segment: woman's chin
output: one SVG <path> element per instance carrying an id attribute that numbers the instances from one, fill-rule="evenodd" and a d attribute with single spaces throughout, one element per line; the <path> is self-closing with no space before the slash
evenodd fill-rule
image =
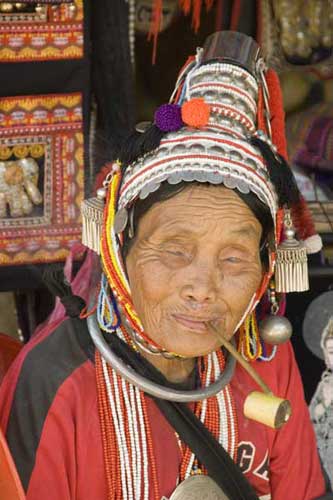
<path id="1" fill-rule="evenodd" d="M 163 347 L 168 351 L 179 355 L 187 358 L 191 358 L 203 356 L 215 351 L 220 348 L 220 343 L 214 336 L 213 338 L 207 334 L 205 339 L 203 336 L 200 338 L 194 338 L 190 334 L 189 337 L 185 342 L 180 343 L 178 338 L 173 342 L 169 338 L 167 345 Z"/>

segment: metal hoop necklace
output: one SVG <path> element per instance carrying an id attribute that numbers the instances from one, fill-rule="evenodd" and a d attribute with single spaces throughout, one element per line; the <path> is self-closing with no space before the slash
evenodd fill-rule
<path id="1" fill-rule="evenodd" d="M 168 388 L 153 382 L 138 374 L 118 357 L 109 347 L 103 336 L 98 324 L 95 313 L 87 318 L 88 329 L 91 337 L 96 348 L 107 363 L 123 378 L 128 382 L 137 387 L 144 392 L 154 397 L 170 401 L 186 403 L 200 401 L 214 396 L 221 391 L 231 380 L 234 372 L 236 361 L 230 354 L 227 356 L 225 368 L 220 377 L 214 382 L 207 387 L 187 391 Z"/>

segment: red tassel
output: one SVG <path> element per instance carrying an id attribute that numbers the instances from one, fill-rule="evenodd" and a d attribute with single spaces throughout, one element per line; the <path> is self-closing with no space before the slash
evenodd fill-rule
<path id="1" fill-rule="evenodd" d="M 108 174 L 109 172 L 110 174 L 113 164 L 114 163 L 106 163 L 108 164 L 104 165 L 97 175 L 96 175 L 94 187 L 94 192 L 95 192 L 100 188 L 103 186 L 103 182 Z"/>
<path id="2" fill-rule="evenodd" d="M 160 30 L 162 18 L 162 14 L 163 0 L 155 0 L 153 6 L 152 18 L 151 23 L 148 39 L 149 40 L 153 37 L 153 50 L 152 63 L 155 64 L 156 60 L 157 47 L 158 35 Z"/>
<path id="3" fill-rule="evenodd" d="M 285 130 L 285 115 L 283 105 L 283 99 L 279 79 L 275 71 L 271 69 L 269 69 L 266 74 L 266 80 L 270 95 L 269 100 L 269 106 L 271 117 L 272 139 L 273 143 L 277 148 L 278 151 L 287 161 L 288 157 Z"/>
<path id="4" fill-rule="evenodd" d="M 206 3 L 206 10 L 209 11 L 212 7 L 214 3 L 214 0 L 206 0 L 205 5 Z"/>
<path id="5" fill-rule="evenodd" d="M 200 25 L 200 21 L 202 5 L 202 0 L 193 0 L 193 5 L 192 24 L 193 28 L 196 34 L 198 32 Z"/>
<path id="6" fill-rule="evenodd" d="M 179 0 L 179 6 L 186 16 L 190 13 L 191 8 L 193 9 L 192 20 L 192 26 L 196 34 L 199 29 L 203 0 L 189 0 Z M 212 7 L 214 3 L 214 0 L 205 0 L 206 11 L 209 11 Z"/>
<path id="7" fill-rule="evenodd" d="M 270 95 L 269 100 L 269 105 L 271 116 L 272 140 L 278 150 L 279 154 L 283 156 L 286 160 L 288 159 L 287 146 L 285 131 L 285 115 L 283 107 L 283 101 L 281 89 L 278 76 L 274 70 L 269 69 L 266 74 L 266 79 Z M 293 222 L 299 238 L 305 240 L 311 236 L 316 235 L 317 233 L 307 204 L 302 195 L 299 203 L 291 208 Z"/>
<path id="8" fill-rule="evenodd" d="M 157 44 L 158 36 L 160 29 L 162 17 L 163 0 L 154 0 L 153 4 L 153 8 L 151 24 L 150 29 L 148 36 L 148 40 L 153 39 L 153 50 L 152 63 L 155 64 L 156 60 Z M 193 10 L 192 17 L 192 26 L 196 34 L 198 31 L 200 26 L 200 22 L 203 0 L 183 0 L 179 0 L 179 6 L 186 16 L 190 13 L 192 7 Z M 214 3 L 214 0 L 205 0 L 206 11 L 209 11 L 212 7 Z"/>
<path id="9" fill-rule="evenodd" d="M 291 211 L 292 215 L 292 219 L 295 227 L 297 230 L 298 237 L 302 240 L 305 240 L 310 237 L 317 234 L 312 217 L 307 204 L 303 197 L 301 196 L 300 202 L 296 205 L 292 207 Z"/>
<path id="10" fill-rule="evenodd" d="M 189 14 L 191 9 L 191 5 L 192 1 L 190 0 L 179 0 L 179 5 L 182 11 L 183 11 L 185 15 L 187 15 Z"/>

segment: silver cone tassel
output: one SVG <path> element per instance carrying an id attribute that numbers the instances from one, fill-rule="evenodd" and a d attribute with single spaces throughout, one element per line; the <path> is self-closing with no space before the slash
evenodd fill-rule
<path id="1" fill-rule="evenodd" d="M 82 243 L 90 249 L 94 251 L 98 254 L 100 254 L 100 242 L 102 233 L 103 217 L 106 195 L 106 188 L 101 188 L 97 190 L 97 196 L 83 201 L 81 206 L 82 222 L 83 225 L 82 230 Z"/>
<path id="2" fill-rule="evenodd" d="M 302 242 L 297 241 L 295 238 L 295 231 L 293 227 L 290 211 L 286 209 L 285 214 L 284 223 L 286 239 L 278 246 L 277 251 L 275 274 L 276 291 L 285 293 L 292 292 L 301 292 L 309 289 L 307 258 L 306 249 Z"/>

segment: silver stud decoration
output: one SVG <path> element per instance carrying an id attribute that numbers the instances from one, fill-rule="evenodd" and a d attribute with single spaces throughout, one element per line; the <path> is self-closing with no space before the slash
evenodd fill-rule
<path id="1" fill-rule="evenodd" d="M 123 208 L 116 212 L 114 223 L 114 230 L 116 234 L 118 234 L 122 233 L 125 229 L 127 225 L 128 221 L 128 213 L 127 209 Z"/>

